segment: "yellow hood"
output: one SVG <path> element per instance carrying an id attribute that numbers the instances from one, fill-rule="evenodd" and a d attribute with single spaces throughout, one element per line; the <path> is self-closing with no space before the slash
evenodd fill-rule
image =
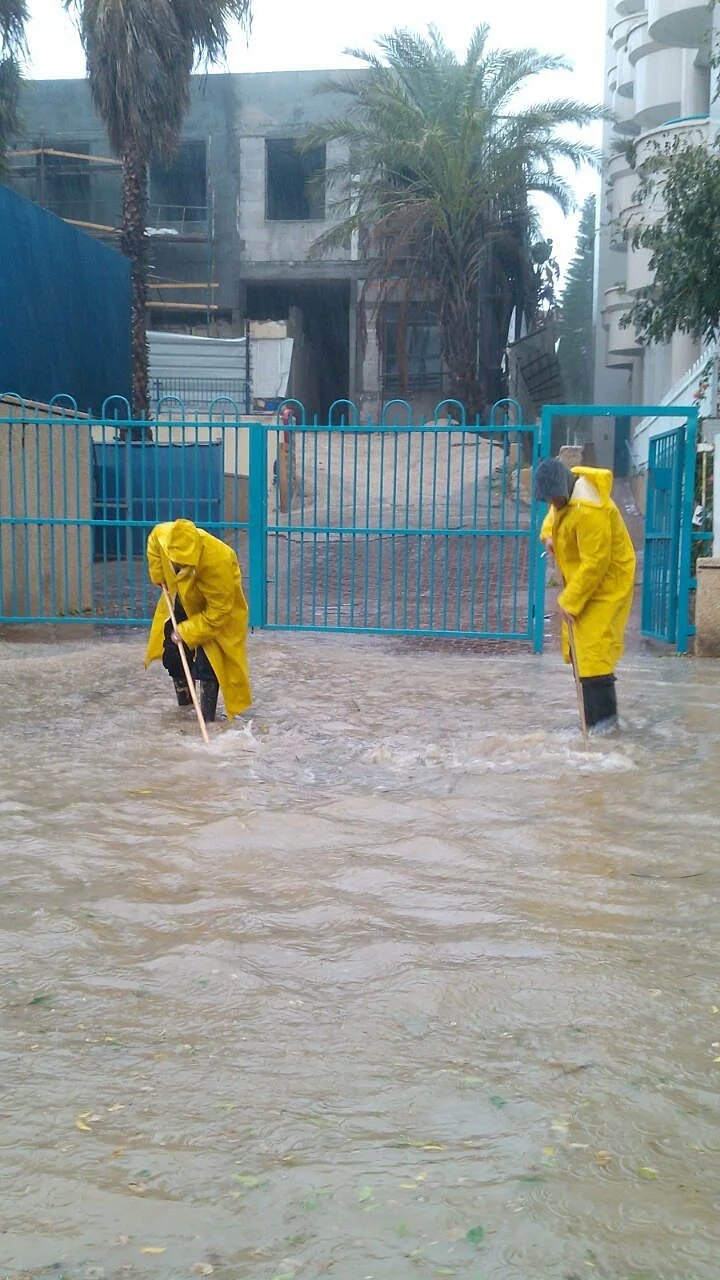
<path id="1" fill-rule="evenodd" d="M 582 466 L 572 467 L 572 474 L 578 477 L 570 499 L 570 504 L 581 504 L 599 507 L 605 506 L 611 497 L 613 482 L 613 474 L 611 470 Z"/>
<path id="2" fill-rule="evenodd" d="M 185 519 L 178 519 L 173 524 L 168 533 L 166 545 L 166 550 L 171 563 L 196 567 L 200 559 L 201 547 L 201 541 L 199 531 L 192 521 Z"/>

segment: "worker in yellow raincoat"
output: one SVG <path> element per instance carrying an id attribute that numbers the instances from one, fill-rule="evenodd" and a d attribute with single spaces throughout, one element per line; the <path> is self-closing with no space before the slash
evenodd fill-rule
<path id="1" fill-rule="evenodd" d="M 185 518 L 154 526 L 146 543 L 150 581 L 159 586 L 165 583 L 171 596 L 175 597 L 174 609 L 178 626 L 173 630 L 164 596 L 159 599 L 151 627 L 145 662 L 146 667 L 154 660 L 160 658 L 173 679 L 179 705 L 190 706 L 191 700 L 178 649 L 180 643 L 185 644 L 191 673 L 199 685 L 201 709 L 206 720 L 215 720 L 218 690 L 222 692 L 227 716 L 231 719 L 250 706 L 252 700 L 246 649 L 248 614 L 237 557 L 231 547 Z"/>
<path id="2" fill-rule="evenodd" d="M 565 662 L 571 662 L 567 623 L 573 627 L 579 680 L 581 684 L 587 727 L 599 730 L 617 725 L 617 708 L 614 671 L 623 651 L 624 633 L 632 604 L 636 562 L 634 549 L 623 518 L 611 497 L 613 476 L 610 470 L 579 466 L 569 471 L 558 459 L 546 459 L 537 466 L 534 483 L 535 500 L 552 504 L 541 529 L 541 540 L 553 553 L 565 584 L 557 602 L 563 619 L 562 639 Z"/>

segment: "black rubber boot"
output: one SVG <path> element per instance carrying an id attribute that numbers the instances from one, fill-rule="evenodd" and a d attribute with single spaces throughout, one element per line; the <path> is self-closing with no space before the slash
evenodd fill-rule
<path id="1" fill-rule="evenodd" d="M 200 706 L 203 717 L 206 722 L 214 722 L 216 717 L 216 712 L 219 690 L 219 686 L 217 680 L 200 680 L 198 684 L 200 699 Z"/>
<path id="2" fill-rule="evenodd" d="M 581 678 L 581 683 L 587 728 L 600 732 L 607 731 L 617 726 L 617 705 L 614 675 Z"/>
<path id="3" fill-rule="evenodd" d="M 183 679 L 174 679 L 173 682 L 179 707 L 187 707 L 192 705 L 192 697 L 186 681 L 183 677 Z"/>

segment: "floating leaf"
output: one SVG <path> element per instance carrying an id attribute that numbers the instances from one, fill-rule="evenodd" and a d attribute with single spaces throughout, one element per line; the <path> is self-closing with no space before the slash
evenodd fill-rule
<path id="1" fill-rule="evenodd" d="M 501 1108 L 507 1105 L 506 1100 L 500 1096 L 496 1095 L 490 1096 L 490 1104 L 497 1108 Z"/>
<path id="2" fill-rule="evenodd" d="M 301 1201 L 301 1207 L 306 1210 L 313 1210 L 317 1208 L 319 1203 L 317 1195 L 312 1194 Z"/>
<path id="3" fill-rule="evenodd" d="M 253 1188 L 258 1186 L 261 1181 L 260 1177 L 253 1175 L 234 1174 L 233 1179 L 234 1181 L 247 1188 Z"/>
<path id="4" fill-rule="evenodd" d="M 485 1229 L 481 1226 L 476 1226 L 468 1231 L 465 1238 L 467 1242 L 473 1245 L 477 1245 L 483 1241 L 485 1237 Z"/>
<path id="5" fill-rule="evenodd" d="M 403 1238 L 409 1236 L 411 1232 L 410 1228 L 407 1223 L 403 1222 L 399 1222 L 397 1227 L 397 1231 L 399 1236 Z"/>
<path id="6" fill-rule="evenodd" d="M 543 1150 L 543 1154 L 548 1157 L 554 1157 L 556 1153 L 555 1152 L 554 1148 L 550 1147 L 544 1147 Z"/>
<path id="7" fill-rule="evenodd" d="M 28 1007 L 42 1005 L 51 1001 L 53 996 L 46 994 L 33 997 L 28 1003 Z"/>
<path id="8" fill-rule="evenodd" d="M 612 1159 L 611 1153 L 604 1151 L 598 1151 L 595 1157 L 596 1163 L 601 1167 L 606 1166 Z"/>
<path id="9" fill-rule="evenodd" d="M 294 1280 L 294 1273 L 282 1273 L 272 1278 L 272 1280 Z"/>
<path id="10" fill-rule="evenodd" d="M 144 1254 L 157 1255 L 161 1255 L 166 1251 L 166 1247 L 152 1246 L 146 1246 L 141 1248 L 140 1252 Z"/>
<path id="11" fill-rule="evenodd" d="M 82 1132 L 92 1132 L 91 1126 L 86 1123 L 82 1114 L 75 1119 L 75 1127 Z M 89 1115 L 89 1113 L 84 1113 L 85 1115 Z"/>
<path id="12" fill-rule="evenodd" d="M 358 1202 L 362 1204 L 367 1202 L 373 1198 L 373 1187 L 368 1185 L 361 1188 L 358 1194 Z"/>
<path id="13" fill-rule="evenodd" d="M 640 1177 L 646 1180 L 652 1180 L 657 1179 L 658 1173 L 655 1169 L 647 1166 L 640 1166 L 637 1171 Z"/>

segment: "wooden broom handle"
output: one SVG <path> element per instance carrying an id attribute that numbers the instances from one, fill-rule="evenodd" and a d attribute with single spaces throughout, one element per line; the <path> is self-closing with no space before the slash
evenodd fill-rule
<path id="1" fill-rule="evenodd" d="M 580 724 L 583 738 L 586 742 L 588 739 L 588 732 L 582 688 L 579 676 L 576 651 L 574 629 L 574 624 L 566 616 L 565 620 L 568 632 L 569 645 L 577 695 Z"/>
<path id="2" fill-rule="evenodd" d="M 178 647 L 189 691 L 191 696 L 204 742 L 209 745 L 209 738 L 205 721 L 200 706 L 193 678 L 192 678 L 187 660 L 183 643 L 181 642 Z M 165 583 L 163 581 L 162 590 L 174 632 L 178 630 L 170 594 Z"/>

